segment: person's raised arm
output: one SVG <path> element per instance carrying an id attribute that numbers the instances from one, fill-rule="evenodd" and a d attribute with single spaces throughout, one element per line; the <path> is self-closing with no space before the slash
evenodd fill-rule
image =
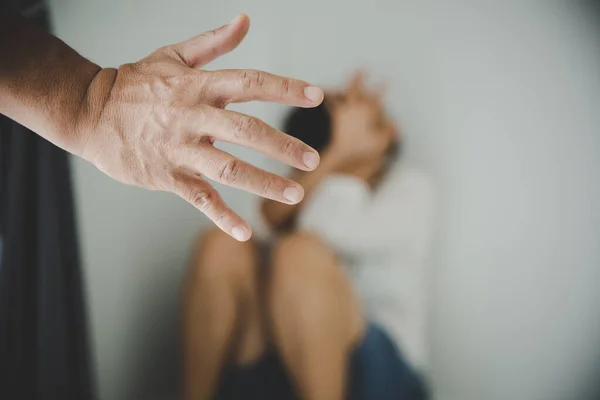
<path id="1" fill-rule="evenodd" d="M 85 59 L 61 41 L 25 19 L 19 13 L 4 9 L 0 14 L 0 113 L 4 114 L 61 147 L 76 154 L 81 146 L 82 138 L 77 138 L 76 124 L 85 101 L 88 88 L 95 78 L 112 82 L 115 70 L 103 70 L 97 65 Z M 103 94 L 97 93 L 98 98 Z"/>
<path id="2" fill-rule="evenodd" d="M 390 130 L 392 126 L 387 122 L 381 104 L 382 90 L 368 91 L 364 86 L 363 73 L 357 73 L 352 77 L 347 88 L 341 93 L 327 95 L 327 104 L 332 121 L 331 142 L 323 152 L 320 165 L 316 170 L 309 172 L 296 171 L 291 178 L 303 186 L 305 198 L 309 198 L 314 189 L 330 174 L 337 173 L 352 175 L 367 182 L 374 175 L 380 167 L 384 152 L 394 137 L 394 133 Z M 289 205 L 266 200 L 262 203 L 262 213 L 266 223 L 274 230 L 285 230 L 293 227 L 296 218 L 304 204 Z"/>
<path id="3" fill-rule="evenodd" d="M 243 14 L 227 25 L 177 44 L 160 48 L 140 61 L 115 68 L 102 68 L 84 58 L 64 43 L 14 14 L 2 12 L 0 24 L 0 113 L 4 114 L 68 151 L 84 158 L 115 179 L 150 189 L 174 192 L 202 211 L 222 229 L 239 240 L 247 240 L 252 233 L 248 224 L 229 208 L 204 177 L 278 201 L 295 204 L 303 198 L 303 190 L 297 183 L 256 168 L 214 147 L 215 139 L 245 146 L 303 170 L 313 170 L 320 160 L 316 151 L 253 117 L 223 109 L 230 103 L 258 100 L 308 107 L 317 106 L 323 99 L 322 90 L 305 82 L 253 70 L 230 70 L 206 71 L 199 68 L 238 46 L 249 29 L 249 18 Z M 291 187 L 294 196 L 284 196 L 285 190 Z"/>

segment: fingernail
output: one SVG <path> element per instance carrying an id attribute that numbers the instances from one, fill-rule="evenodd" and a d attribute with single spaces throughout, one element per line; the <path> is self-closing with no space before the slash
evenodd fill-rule
<path id="1" fill-rule="evenodd" d="M 305 152 L 303 155 L 303 162 L 305 166 L 311 169 L 315 169 L 318 166 L 319 162 L 319 155 L 313 152 Z"/>
<path id="2" fill-rule="evenodd" d="M 245 230 L 245 229 L 236 226 L 232 228 L 231 233 L 234 238 L 239 241 L 246 241 L 248 238 L 247 234 Z"/>
<path id="3" fill-rule="evenodd" d="M 323 92 L 321 88 L 313 86 L 309 86 L 304 88 L 304 93 L 307 98 L 313 102 L 319 102 L 322 100 L 323 96 Z"/>
<path id="4" fill-rule="evenodd" d="M 284 189 L 283 194 L 284 198 L 290 202 L 291 203 L 295 204 L 301 201 L 301 200 L 303 196 L 302 192 L 299 188 L 292 186 L 291 186 Z"/>

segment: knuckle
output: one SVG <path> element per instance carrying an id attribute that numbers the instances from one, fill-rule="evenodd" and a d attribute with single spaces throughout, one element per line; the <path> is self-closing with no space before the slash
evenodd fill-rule
<path id="1" fill-rule="evenodd" d="M 202 189 L 194 191 L 191 197 L 191 201 L 193 205 L 197 208 L 202 211 L 208 210 L 215 205 L 217 198 L 217 192 L 213 189 Z"/>
<path id="2" fill-rule="evenodd" d="M 159 99 L 163 102 L 175 102 L 182 98 L 182 89 L 189 85 L 190 81 L 189 77 L 179 74 L 164 74 L 166 75 L 150 76 L 145 84 L 145 89 L 154 97 Z"/>
<path id="3" fill-rule="evenodd" d="M 181 74 L 175 74 L 173 75 L 168 75 L 161 78 L 162 82 L 165 87 L 166 88 L 171 91 L 177 91 L 180 87 L 189 85 L 189 80 L 188 76 Z"/>
<path id="4" fill-rule="evenodd" d="M 240 79 L 242 86 L 245 90 L 262 87 L 264 83 L 265 77 L 264 72 L 256 70 L 243 70 L 240 74 Z"/>
<path id="5" fill-rule="evenodd" d="M 235 137 L 240 138 L 244 138 L 251 142 L 256 140 L 260 133 L 260 125 L 258 121 L 253 117 L 244 115 L 239 117 L 234 123 L 234 133 Z"/>
<path id="6" fill-rule="evenodd" d="M 268 178 L 264 180 L 262 188 L 262 194 L 264 195 L 268 195 L 273 190 L 276 185 L 276 183 L 274 179 L 272 178 Z"/>
<path id="7" fill-rule="evenodd" d="M 281 153 L 286 156 L 293 156 L 295 153 L 296 149 L 296 145 L 294 141 L 290 139 L 286 139 L 281 149 Z"/>
<path id="8" fill-rule="evenodd" d="M 216 74 L 212 72 L 208 71 L 200 70 L 192 70 L 191 73 L 193 81 L 197 87 L 204 91 L 210 87 L 211 87 L 217 78 Z"/>
<path id="9" fill-rule="evenodd" d="M 284 94 L 289 94 L 292 88 L 292 83 L 291 79 L 287 78 L 284 78 L 282 81 L 281 86 L 283 95 Z"/>
<path id="10" fill-rule="evenodd" d="M 161 56 L 165 56 L 172 59 L 181 59 L 180 55 L 178 51 L 179 49 L 177 45 L 169 45 L 158 48 L 155 52 L 155 54 L 157 54 Z"/>
<path id="11" fill-rule="evenodd" d="M 217 29 L 210 30 L 205 32 L 200 36 L 202 36 L 206 38 L 211 38 L 217 35 L 218 31 L 218 27 Z"/>
<path id="12" fill-rule="evenodd" d="M 223 166 L 219 172 L 219 180 L 222 182 L 231 184 L 239 181 L 243 173 L 243 164 L 239 160 L 235 159 L 228 162 Z"/>
<path id="13" fill-rule="evenodd" d="M 159 47 L 153 52 L 156 53 L 165 54 L 165 55 L 170 53 L 172 50 L 172 46 L 170 45 L 167 45 Z"/>
<path id="14" fill-rule="evenodd" d="M 194 107 L 190 113 L 194 117 L 198 124 L 198 127 L 204 129 L 210 122 L 214 120 L 214 115 L 212 107 L 205 104 L 201 104 L 196 107 Z"/>
<path id="15" fill-rule="evenodd" d="M 184 108 L 179 103 L 175 102 L 170 102 L 160 107 L 156 106 L 155 112 L 157 117 L 156 120 L 164 130 L 170 131 L 174 128 L 185 113 Z M 166 135 L 165 139 L 169 137 Z"/>

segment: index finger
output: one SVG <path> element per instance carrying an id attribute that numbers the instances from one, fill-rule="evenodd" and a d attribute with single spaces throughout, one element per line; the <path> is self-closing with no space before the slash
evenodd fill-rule
<path id="1" fill-rule="evenodd" d="M 307 108 L 319 105 L 323 100 L 324 95 L 322 89 L 304 81 L 272 74 L 257 70 L 220 70 L 212 73 L 208 91 L 209 96 L 227 103 L 237 103 L 257 100 L 269 102 L 273 102 Z"/>

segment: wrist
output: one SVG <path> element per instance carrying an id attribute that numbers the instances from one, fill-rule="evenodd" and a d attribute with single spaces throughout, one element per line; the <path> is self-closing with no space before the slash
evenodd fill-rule
<path id="1" fill-rule="evenodd" d="M 72 129 L 64 132 L 69 132 L 69 137 L 67 140 L 69 144 L 69 148 L 64 148 L 74 154 L 83 158 L 87 144 L 99 131 L 98 127 L 106 105 L 117 76 L 117 70 L 113 68 L 101 68 L 96 66 L 95 70 L 89 71 L 87 75 L 82 77 L 82 86 L 84 90 L 80 97 L 80 103 L 71 117 L 70 125 Z"/>

